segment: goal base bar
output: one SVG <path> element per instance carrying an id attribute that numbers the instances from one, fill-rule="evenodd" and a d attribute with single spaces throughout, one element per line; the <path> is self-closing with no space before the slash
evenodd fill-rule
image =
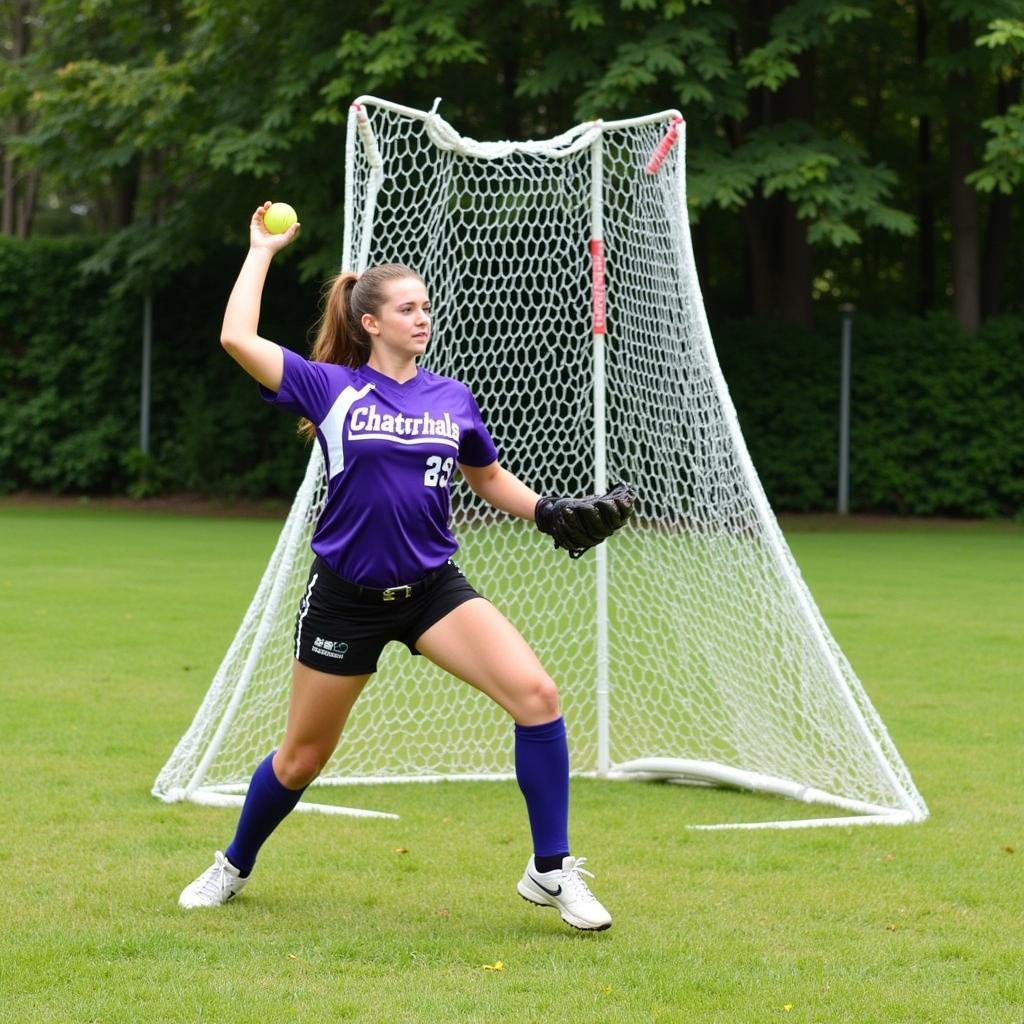
<path id="1" fill-rule="evenodd" d="M 897 825 L 908 824 L 916 820 L 907 812 L 894 812 L 884 815 L 861 815 L 844 817 L 803 819 L 746 823 L 723 823 L 704 825 L 687 825 L 688 830 L 712 831 L 735 830 L 795 829 L 821 827 L 840 827 L 858 825 Z"/>
<path id="2" fill-rule="evenodd" d="M 887 807 L 839 796 L 794 781 L 700 760 L 652 757 L 616 764 L 606 772 L 573 772 L 574 777 L 602 778 L 617 781 L 661 781 L 673 784 L 729 788 L 778 795 L 807 804 L 824 804 L 856 813 L 849 816 L 760 822 L 688 825 L 688 829 L 709 831 L 731 829 L 785 829 L 878 824 L 896 825 L 922 821 L 926 817 L 913 809 Z M 445 782 L 488 781 L 492 782 L 515 780 L 513 772 L 487 774 L 431 774 L 415 776 L 321 776 L 313 786 L 345 786 Z M 239 807 L 243 805 L 247 787 L 244 783 L 217 787 L 201 787 L 189 793 L 184 788 L 166 792 L 154 790 L 152 794 L 169 803 L 186 801 L 206 806 Z M 295 810 L 310 813 L 399 820 L 401 815 L 382 811 L 300 801 Z"/>
<path id="3" fill-rule="evenodd" d="M 638 759 L 616 765 L 604 774 L 605 778 L 627 780 L 659 780 L 677 784 L 716 786 L 779 795 L 808 804 L 823 804 L 854 812 L 854 816 L 747 823 L 725 823 L 709 825 L 692 825 L 687 828 L 701 830 L 791 828 L 856 825 L 863 824 L 903 824 L 924 820 L 924 816 L 912 807 L 888 807 L 843 797 L 794 781 L 706 761 L 655 757 Z"/>
<path id="4" fill-rule="evenodd" d="M 189 802 L 205 806 L 224 807 L 241 807 L 244 803 L 246 786 L 241 786 L 239 792 L 227 792 L 211 789 L 198 789 L 189 794 L 182 790 L 172 794 L 153 793 L 166 803 Z M 398 820 L 400 816 L 393 813 L 328 804 L 305 802 L 300 800 L 294 809 L 300 812 L 317 813 L 355 817 L 378 818 Z"/>

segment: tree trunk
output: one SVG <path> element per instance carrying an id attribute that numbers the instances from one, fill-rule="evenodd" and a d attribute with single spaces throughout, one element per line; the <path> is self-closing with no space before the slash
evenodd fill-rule
<path id="1" fill-rule="evenodd" d="M 753 314 L 758 317 L 777 319 L 809 328 L 813 326 L 813 253 L 807 237 L 808 225 L 797 217 L 793 204 L 784 196 L 763 197 L 760 193 L 743 210 L 742 221 L 746 243 L 746 255 Z M 815 119 L 815 85 L 816 57 L 814 49 L 808 49 L 794 57 L 799 73 L 774 94 L 762 87 L 751 97 L 749 126 L 753 128 L 788 121 L 799 121 L 811 127 Z M 734 62 L 742 59 L 739 52 L 761 44 L 773 17 L 785 7 L 785 0 L 762 0 L 756 4 L 749 38 L 738 39 L 734 32 L 730 37 L 730 49 Z M 744 134 L 742 126 L 736 126 L 735 138 L 729 139 L 734 146 L 739 145 Z"/>
<path id="2" fill-rule="evenodd" d="M 35 214 L 41 173 L 38 169 L 33 169 L 23 176 L 19 198 L 15 228 L 17 238 L 24 239 L 30 236 Z"/>
<path id="3" fill-rule="evenodd" d="M 702 286 L 701 290 L 704 309 L 709 320 L 714 324 L 716 307 L 712 286 L 710 256 L 708 242 L 708 231 L 702 222 L 692 226 L 691 230 L 693 253 L 698 279 Z"/>
<path id="4" fill-rule="evenodd" d="M 999 191 L 994 191 L 990 200 L 982 261 L 981 298 L 981 312 L 984 319 L 1003 312 L 1003 297 L 1007 263 L 1010 248 L 1012 217 L 1014 206 L 1012 198 Z M 1018 76 L 1009 83 L 1000 81 L 997 90 L 997 114 L 1004 115 L 1009 107 L 1020 102 L 1021 92 L 1021 80 Z"/>
<path id="5" fill-rule="evenodd" d="M 807 238 L 807 223 L 798 219 L 792 204 L 787 201 L 784 213 L 783 250 L 783 262 L 781 268 L 781 316 L 787 322 L 799 325 L 809 330 L 813 328 L 814 318 L 812 290 L 813 271 L 812 250 Z"/>
<path id="6" fill-rule="evenodd" d="M 975 122 L 974 77 L 969 71 L 958 71 L 949 76 L 948 112 L 951 180 L 951 235 L 953 306 L 955 316 L 968 333 L 975 333 L 980 325 L 979 217 L 976 191 L 964 180 L 975 166 L 973 137 L 969 125 Z M 965 51 L 971 44 L 970 23 L 964 19 L 951 22 L 949 31 L 950 51 L 953 55 Z"/>
<path id="7" fill-rule="evenodd" d="M 0 213 L 0 232 L 4 235 L 14 235 L 16 196 L 16 175 L 17 171 L 14 160 L 7 152 L 5 147 L 3 165 L 3 192 L 2 213 Z"/>
<path id="8" fill-rule="evenodd" d="M 7 147 L 3 147 L 3 201 L 0 213 L 0 233 L 22 238 L 27 237 L 33 219 L 38 188 L 38 171 L 21 172 L 17 158 L 10 153 Z M 13 64 L 19 63 L 28 53 L 31 42 L 31 20 L 35 0 L 10 0 L 7 6 L 11 48 L 9 60 Z M 13 123 L 6 126 L 15 136 L 28 130 L 30 123 L 25 115 L 18 114 Z"/>
<path id="9" fill-rule="evenodd" d="M 784 320 L 809 329 L 813 328 L 813 300 L 812 293 L 813 271 L 812 249 L 808 241 L 808 224 L 798 219 L 793 205 L 787 198 L 782 214 L 780 277 L 781 315 Z M 804 122 L 810 128 L 815 119 L 815 92 L 816 52 L 809 48 L 795 58 L 799 75 L 785 84 L 781 96 L 782 118 Z"/>
<path id="10" fill-rule="evenodd" d="M 745 248 L 748 285 L 747 290 L 751 300 L 751 312 L 754 317 L 768 319 L 776 316 L 775 292 L 772 268 L 775 263 L 765 236 L 771 234 L 771 227 L 767 222 L 771 204 L 759 195 L 744 207 L 741 216 L 746 244 Z"/>
<path id="11" fill-rule="evenodd" d="M 918 243 L 918 284 L 917 307 L 919 313 L 925 313 L 934 306 L 936 293 L 935 232 L 935 214 L 932 190 L 932 137 L 931 118 L 926 114 L 921 114 L 918 126 L 918 173 L 917 177 Z M 928 56 L 928 23 L 924 5 L 919 1 L 916 5 L 916 60 L 918 73 L 923 80 Z"/>

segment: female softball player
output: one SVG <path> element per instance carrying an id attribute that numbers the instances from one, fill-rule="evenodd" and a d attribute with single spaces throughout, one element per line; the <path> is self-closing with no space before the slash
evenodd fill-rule
<path id="1" fill-rule="evenodd" d="M 534 850 L 516 890 L 530 903 L 557 908 L 564 922 L 583 930 L 606 930 L 612 919 L 585 883 L 584 858 L 571 856 L 568 835 L 569 759 L 556 686 L 521 635 L 493 605 L 479 596 L 451 559 L 458 547 L 449 527 L 451 481 L 456 465 L 474 492 L 498 509 L 534 522 L 574 556 L 603 539 L 633 514 L 632 495 L 625 486 L 599 499 L 542 498 L 502 467 L 474 399 L 465 385 L 416 366 L 430 339 L 430 304 L 424 283 L 412 269 L 391 264 L 339 275 L 333 282 L 310 361 L 257 335 L 262 291 L 272 257 L 295 239 L 299 224 L 276 236 L 262 222 L 268 203 L 256 209 L 250 223 L 250 248 L 227 304 L 221 336 L 223 348 L 258 382 L 264 400 L 305 418 L 304 429 L 321 443 L 328 479 L 328 495 L 312 541 L 314 558 L 297 614 L 289 712 L 283 742 L 255 769 L 232 842 L 179 896 L 182 908 L 215 907 L 239 895 L 249 880 L 259 849 L 331 757 L 352 707 L 374 670 L 384 645 L 395 639 L 491 697 L 514 718 L 515 772 L 526 803 Z"/>

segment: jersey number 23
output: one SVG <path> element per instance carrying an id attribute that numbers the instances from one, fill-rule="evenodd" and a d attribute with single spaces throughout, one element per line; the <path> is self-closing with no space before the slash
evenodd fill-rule
<path id="1" fill-rule="evenodd" d="M 447 486 L 454 467 L 454 458 L 443 459 L 439 456 L 429 456 L 426 462 L 426 468 L 424 476 L 424 485 L 432 487 Z"/>

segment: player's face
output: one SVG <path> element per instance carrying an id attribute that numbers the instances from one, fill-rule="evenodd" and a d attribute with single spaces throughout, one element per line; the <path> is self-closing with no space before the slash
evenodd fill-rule
<path id="1" fill-rule="evenodd" d="M 376 316 L 364 316 L 364 325 L 370 335 L 374 349 L 382 348 L 397 356 L 414 358 L 425 351 L 430 335 L 430 302 L 424 284 L 416 278 L 403 278 L 385 284 L 386 298 Z"/>

